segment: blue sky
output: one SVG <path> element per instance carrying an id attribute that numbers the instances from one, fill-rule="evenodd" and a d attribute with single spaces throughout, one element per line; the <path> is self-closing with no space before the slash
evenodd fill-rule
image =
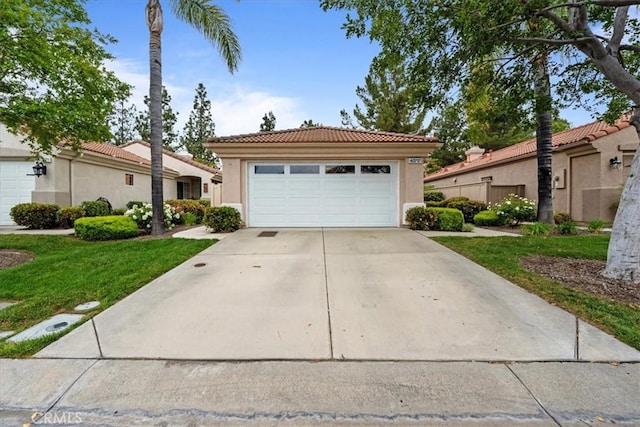
<path id="1" fill-rule="evenodd" d="M 272 109 L 277 119 L 277 129 L 297 127 L 306 119 L 332 126 L 340 126 L 339 112 L 342 108 L 353 109 L 358 100 L 355 94 L 356 86 L 362 85 L 371 61 L 379 49 L 367 39 L 347 39 L 341 26 L 344 21 L 344 12 L 323 12 L 317 0 L 222 0 L 218 2 L 230 16 L 243 50 L 243 60 L 237 72 L 231 76 L 219 56 L 217 50 L 186 24 L 174 19 L 166 0 L 164 5 L 163 60 L 163 77 L 172 99 L 172 106 L 179 114 L 178 128 L 181 129 L 189 114 L 197 84 L 204 82 L 213 105 L 213 116 L 218 136 L 258 131 L 264 113 Z M 144 11 L 146 0 L 87 0 L 86 7 L 94 26 L 118 39 L 118 43 L 107 48 L 117 59 L 109 65 L 121 79 L 135 86 L 132 100 L 138 107 L 142 107 L 142 98 L 148 91 L 148 35 Z M 592 120 L 587 113 L 566 111 L 561 114 L 575 126 Z"/>

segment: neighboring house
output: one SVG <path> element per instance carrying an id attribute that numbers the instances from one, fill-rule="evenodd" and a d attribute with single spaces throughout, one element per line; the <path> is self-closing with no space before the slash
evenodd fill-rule
<path id="1" fill-rule="evenodd" d="M 178 199 L 204 199 L 211 200 L 213 205 L 220 205 L 220 186 L 222 179 L 220 170 L 198 162 L 194 160 L 190 155 L 180 154 L 163 149 L 163 166 L 179 172 L 179 176 L 175 180 L 176 193 Z M 132 141 L 122 146 L 123 149 L 149 160 L 151 159 L 150 144 L 143 141 Z"/>
<path id="2" fill-rule="evenodd" d="M 626 118 L 622 118 L 612 125 L 601 122 L 595 122 L 557 133 L 553 135 L 553 196 L 554 212 L 568 212 L 575 221 L 589 221 L 595 219 L 612 220 L 616 211 L 610 207 L 619 198 L 621 189 L 629 173 L 631 163 L 638 146 L 638 137 L 635 129 Z M 465 196 L 472 199 L 495 203 L 508 194 L 515 193 L 533 200 L 537 199 L 537 156 L 536 139 L 531 139 L 487 154 L 476 146 L 469 150 L 465 161 L 448 166 L 424 177 L 424 183 L 432 185 L 447 196 Z"/>
<path id="3" fill-rule="evenodd" d="M 151 164 L 148 156 L 144 155 L 145 144 L 140 142 L 129 143 L 129 150 L 106 143 L 84 143 L 80 153 L 61 146 L 53 156 L 46 158 L 43 163 L 46 167 L 46 174 L 36 178 L 33 174 L 34 159 L 28 146 L 21 141 L 25 138 L 12 134 L 0 123 L 0 225 L 13 225 L 9 210 L 18 203 L 36 202 L 57 204 L 62 207 L 76 205 L 102 197 L 108 199 L 114 208 L 122 208 L 131 200 L 151 201 Z M 215 202 L 215 194 L 220 195 L 219 184 L 221 177 L 218 170 L 173 153 L 166 154 L 163 158 L 164 199 L 189 198 L 203 198 Z M 137 155 L 135 151 L 141 151 L 143 155 Z"/>
<path id="4" fill-rule="evenodd" d="M 423 203 L 423 159 L 438 146 L 437 139 L 423 136 L 327 127 L 313 127 L 233 136 L 212 138 L 204 145 L 222 158 L 224 173 L 222 204 L 233 206 L 240 210 L 248 227 L 364 226 L 385 226 L 396 227 L 403 223 L 405 210 Z"/>

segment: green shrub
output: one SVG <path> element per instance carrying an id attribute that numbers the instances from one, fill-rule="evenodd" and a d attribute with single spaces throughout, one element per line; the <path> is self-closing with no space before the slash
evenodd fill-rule
<path id="1" fill-rule="evenodd" d="M 472 223 L 474 218 L 476 214 L 487 209 L 487 204 L 483 202 L 479 201 L 471 200 L 454 200 L 446 203 L 445 207 L 459 210 L 463 213 L 464 219 L 466 223 Z"/>
<path id="2" fill-rule="evenodd" d="M 183 221 L 186 225 L 190 226 L 198 223 L 196 215 L 192 214 L 194 213 L 187 212 L 183 217 Z"/>
<path id="3" fill-rule="evenodd" d="M 211 207 L 211 201 L 207 199 L 200 199 L 196 201 L 199 202 L 204 208 L 208 208 Z"/>
<path id="4" fill-rule="evenodd" d="M 446 207 L 445 205 L 445 201 L 426 201 L 425 203 L 426 207 Z"/>
<path id="5" fill-rule="evenodd" d="M 589 222 L 588 226 L 588 230 L 592 233 L 600 233 L 604 227 L 605 226 L 605 222 L 604 221 L 599 219 L 596 219 Z"/>
<path id="6" fill-rule="evenodd" d="M 140 201 L 130 201 L 126 203 L 126 207 L 128 210 L 132 209 L 134 205 L 141 206 L 148 204 L 148 202 Z"/>
<path id="7" fill-rule="evenodd" d="M 91 217 L 106 216 L 110 215 L 110 211 L 108 203 L 104 201 L 83 201 L 81 204 L 81 208 L 83 209 L 85 217 Z"/>
<path id="8" fill-rule="evenodd" d="M 514 194 L 510 194 L 499 203 L 490 209 L 494 210 L 500 216 L 505 224 L 513 225 L 517 225 L 521 222 L 532 221 L 536 221 L 536 203 L 525 198 Z"/>
<path id="9" fill-rule="evenodd" d="M 539 236 L 548 235 L 551 230 L 551 225 L 541 222 L 534 222 L 536 223 L 526 224 L 521 226 L 521 230 L 523 235 L 528 236 Z"/>
<path id="10" fill-rule="evenodd" d="M 205 207 L 198 200 L 184 199 L 174 200 L 176 199 L 165 200 L 165 203 L 173 208 L 176 212 L 180 213 L 182 218 L 185 214 L 189 213 L 193 214 L 196 218 L 196 222 L 199 223 L 201 222 L 205 212 Z"/>
<path id="11" fill-rule="evenodd" d="M 238 230 L 244 225 L 239 211 L 233 207 L 227 206 L 223 206 L 221 207 L 213 207 L 206 209 L 203 222 L 212 232 L 232 232 Z"/>
<path id="12" fill-rule="evenodd" d="M 76 220 L 84 216 L 84 210 L 80 207 L 69 206 L 64 208 L 59 209 L 57 216 L 57 220 L 60 225 L 61 226 L 66 229 L 73 228 Z"/>
<path id="13" fill-rule="evenodd" d="M 575 222 L 571 221 L 567 221 L 559 224 L 556 226 L 556 230 L 558 234 L 565 235 L 573 235 L 577 234 L 577 227 Z"/>
<path id="14" fill-rule="evenodd" d="M 566 222 L 571 221 L 571 218 L 569 214 L 564 212 L 558 212 L 554 213 L 554 221 L 556 224 L 560 224 Z"/>
<path id="15" fill-rule="evenodd" d="M 124 239 L 139 236 L 139 231 L 136 222 L 128 216 L 101 216 L 99 217 L 87 217 L 76 220 L 74 228 L 76 236 L 81 239 L 91 241 L 100 241 Z"/>
<path id="16" fill-rule="evenodd" d="M 469 223 L 465 223 L 463 226 L 462 231 L 465 232 L 473 232 L 474 228 L 475 229 L 474 225 Z"/>
<path id="17" fill-rule="evenodd" d="M 433 212 L 436 216 L 436 221 L 433 229 L 440 231 L 462 231 L 464 223 L 464 218 L 462 212 L 456 209 L 448 208 L 426 208 L 426 212 Z"/>
<path id="18" fill-rule="evenodd" d="M 503 225 L 502 219 L 498 215 L 495 211 L 491 210 L 484 210 L 475 215 L 473 219 L 473 223 L 478 226 L 498 226 Z"/>
<path id="19" fill-rule="evenodd" d="M 112 211 L 112 215 L 124 215 L 127 209 L 123 208 L 114 208 Z"/>
<path id="20" fill-rule="evenodd" d="M 10 215 L 13 221 L 18 225 L 27 227 L 31 229 L 49 229 L 57 227 L 57 214 L 60 209 L 58 205 L 51 204 L 31 203 L 22 203 L 12 207 L 10 211 Z"/>
<path id="21" fill-rule="evenodd" d="M 437 216 L 435 212 L 426 210 L 428 209 L 422 206 L 419 206 L 408 209 L 406 213 L 406 220 L 410 228 L 414 230 L 429 230 L 434 228 L 437 220 Z"/>
<path id="22" fill-rule="evenodd" d="M 424 200 L 425 202 L 432 201 L 437 202 L 444 201 L 445 199 L 445 194 L 440 191 L 430 191 L 424 193 Z"/>

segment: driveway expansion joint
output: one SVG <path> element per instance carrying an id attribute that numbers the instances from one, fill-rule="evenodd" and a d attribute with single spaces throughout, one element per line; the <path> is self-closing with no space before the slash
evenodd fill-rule
<path id="1" fill-rule="evenodd" d="M 332 332 L 331 313 L 329 295 L 329 293 L 327 267 L 326 248 L 324 228 L 321 229 L 322 237 L 323 258 L 325 289 L 325 295 L 327 307 L 328 331 L 329 336 L 330 358 L 334 359 L 333 339 Z"/>
<path id="2" fill-rule="evenodd" d="M 101 345 L 97 331 L 96 325 L 95 324 L 93 316 L 90 320 L 92 325 L 96 340 L 99 352 L 100 358 L 104 358 L 103 352 L 101 346 Z"/>

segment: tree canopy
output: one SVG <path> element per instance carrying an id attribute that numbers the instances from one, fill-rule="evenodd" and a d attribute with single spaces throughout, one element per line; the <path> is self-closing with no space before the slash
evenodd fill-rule
<path id="1" fill-rule="evenodd" d="M 364 129 L 402 133 L 416 134 L 423 132 L 423 124 L 427 109 L 414 99 L 408 76 L 402 61 L 391 63 L 379 62 L 374 59 L 372 63 L 368 74 L 365 78 L 365 85 L 357 87 L 356 92 L 363 106 L 356 105 L 352 113 L 360 126 Z M 352 119 L 346 110 L 341 110 L 342 125 L 353 127 Z"/>
<path id="2" fill-rule="evenodd" d="M 171 151 L 175 151 L 178 145 L 178 133 L 175 129 L 178 113 L 173 111 L 171 104 L 171 97 L 166 89 L 163 85 L 162 90 L 162 147 Z M 146 141 L 150 141 L 151 137 L 150 102 L 150 97 L 144 96 L 144 103 L 147 109 L 140 112 L 135 120 L 135 129 L 139 135 L 140 139 Z"/>
<path id="3" fill-rule="evenodd" d="M 215 136 L 215 124 L 213 120 L 211 108 L 211 102 L 208 98 L 205 86 L 200 82 L 196 88 L 196 93 L 193 103 L 193 107 L 188 120 L 185 125 L 182 136 L 180 137 L 181 147 L 187 150 L 194 158 L 194 159 L 212 166 L 216 166 L 217 157 L 210 151 L 203 147 L 203 143 L 209 138 Z"/>
<path id="4" fill-rule="evenodd" d="M 276 124 L 276 117 L 272 111 L 270 111 L 264 115 L 262 119 L 263 121 L 260 125 L 260 132 L 274 131 Z"/>
<path id="5" fill-rule="evenodd" d="M 27 135 L 29 143 L 34 151 L 49 153 L 61 140 L 78 149 L 82 141 L 92 140 L 103 141 L 111 139 L 108 118 L 118 93 L 128 90 L 128 86 L 119 81 L 114 74 L 105 68 L 104 62 L 112 58 L 104 48 L 109 44 L 115 42 L 114 38 L 89 28 L 91 23 L 83 6 L 84 0 L 13 0 L 0 2 L 0 119 L 13 132 L 21 132 Z"/>

